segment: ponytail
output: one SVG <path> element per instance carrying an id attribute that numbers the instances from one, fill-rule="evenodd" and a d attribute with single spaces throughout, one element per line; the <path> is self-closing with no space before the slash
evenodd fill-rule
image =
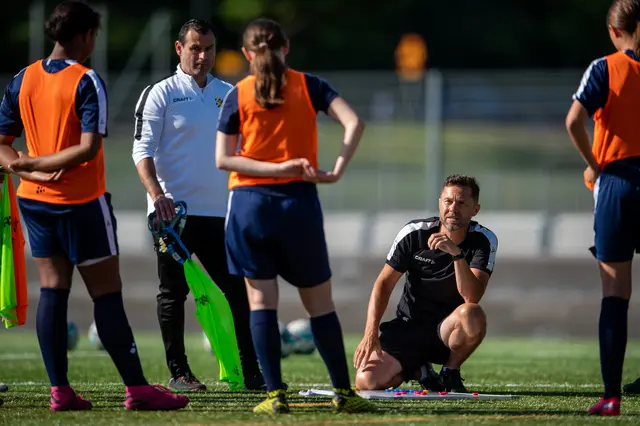
<path id="1" fill-rule="evenodd" d="M 271 109 L 284 103 L 282 95 L 282 89 L 286 81 L 286 66 L 277 53 L 265 46 L 256 55 L 251 64 L 252 72 L 255 76 L 255 98 L 257 103 L 264 108 Z"/>
<path id="2" fill-rule="evenodd" d="M 288 41 L 282 29 L 278 23 L 272 20 L 261 18 L 251 22 L 245 30 L 243 36 L 243 48 L 254 53 L 254 57 L 251 61 L 251 72 L 255 77 L 255 99 L 260 106 L 267 109 L 272 109 L 284 103 L 282 90 L 286 82 L 286 73 L 287 67 L 284 61 L 283 51 L 288 45 Z"/>

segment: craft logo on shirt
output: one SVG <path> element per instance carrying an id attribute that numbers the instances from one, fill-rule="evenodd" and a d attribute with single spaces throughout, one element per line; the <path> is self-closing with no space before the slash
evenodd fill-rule
<path id="1" fill-rule="evenodd" d="M 434 260 L 423 257 L 419 256 L 420 255 L 415 255 L 414 258 L 416 260 L 430 264 L 435 264 L 435 262 Z"/>
<path id="2" fill-rule="evenodd" d="M 216 104 L 219 109 L 221 107 L 223 103 L 223 99 L 219 97 L 215 97 Z"/>
<path id="3" fill-rule="evenodd" d="M 172 99 L 172 103 L 176 103 L 181 102 L 190 101 L 193 99 L 190 97 L 177 97 Z"/>

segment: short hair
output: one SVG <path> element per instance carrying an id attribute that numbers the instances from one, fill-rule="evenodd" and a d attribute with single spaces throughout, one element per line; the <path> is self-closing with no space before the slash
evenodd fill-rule
<path id="1" fill-rule="evenodd" d="M 215 40 L 215 31 L 213 25 L 208 22 L 208 21 L 200 19 L 190 19 L 182 25 L 178 34 L 178 39 L 181 44 L 184 45 L 186 40 L 186 35 L 191 29 L 201 35 L 205 35 L 211 32 L 214 34 L 214 42 Z"/>
<path id="2" fill-rule="evenodd" d="M 100 27 L 100 23 L 101 15 L 83 1 L 77 0 L 67 0 L 59 4 L 52 13 L 45 24 L 45 32 L 52 41 L 62 44 L 70 42 L 78 35 L 83 35 Z"/>
<path id="3" fill-rule="evenodd" d="M 447 177 L 444 182 L 443 188 L 450 186 L 457 186 L 466 187 L 471 190 L 471 195 L 475 202 L 478 203 L 479 197 L 480 189 L 476 179 L 474 177 L 462 174 L 452 174 Z"/>

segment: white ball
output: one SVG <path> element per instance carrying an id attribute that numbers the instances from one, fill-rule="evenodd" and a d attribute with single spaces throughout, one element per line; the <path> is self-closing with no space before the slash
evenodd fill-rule
<path id="1" fill-rule="evenodd" d="M 104 350 L 104 346 L 102 344 L 98 335 L 97 329 L 95 323 L 95 322 L 90 325 L 88 333 L 88 339 L 90 343 L 95 349 L 100 350 Z"/>
<path id="2" fill-rule="evenodd" d="M 78 344 L 79 338 L 79 332 L 77 327 L 75 323 L 71 322 L 68 322 L 68 326 L 67 347 L 68 351 L 72 351 L 75 350 Z"/>
<path id="3" fill-rule="evenodd" d="M 287 330 L 293 339 L 294 345 L 294 352 L 300 354 L 312 354 L 316 349 L 311 328 L 310 320 L 305 318 L 303 319 L 297 319 L 291 322 L 287 326 Z"/>
<path id="4" fill-rule="evenodd" d="M 286 325 L 279 321 L 278 322 L 281 340 L 281 358 L 285 358 L 289 356 L 294 350 L 294 341 L 287 328 Z"/>

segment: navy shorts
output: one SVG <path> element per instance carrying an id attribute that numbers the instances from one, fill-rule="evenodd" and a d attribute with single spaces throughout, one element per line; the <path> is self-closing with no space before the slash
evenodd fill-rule
<path id="1" fill-rule="evenodd" d="M 634 253 L 640 253 L 640 159 L 630 159 L 617 161 L 609 165 L 602 171 L 594 188 L 594 218 L 595 244 L 590 250 L 599 261 L 606 262 L 620 262 L 632 260 Z"/>
<path id="2" fill-rule="evenodd" d="M 321 284 L 331 278 L 331 274 L 324 231 L 323 218 L 320 202 L 314 187 L 313 191 L 303 190 L 289 196 L 275 195 L 255 189 L 239 188 L 230 192 L 226 228 L 226 248 L 230 274 L 258 280 L 274 279 L 279 276 L 296 287 L 310 287 Z"/>
<path id="3" fill-rule="evenodd" d="M 23 220 L 28 232 L 29 243 L 33 257 L 40 258 L 51 257 L 55 255 L 64 255 L 75 265 L 80 265 L 86 262 L 117 255 L 119 251 L 116 230 L 116 221 L 110 201 L 111 196 L 108 192 L 96 199 L 85 204 L 65 205 L 59 205 L 22 198 L 18 198 L 18 203 Z"/>

